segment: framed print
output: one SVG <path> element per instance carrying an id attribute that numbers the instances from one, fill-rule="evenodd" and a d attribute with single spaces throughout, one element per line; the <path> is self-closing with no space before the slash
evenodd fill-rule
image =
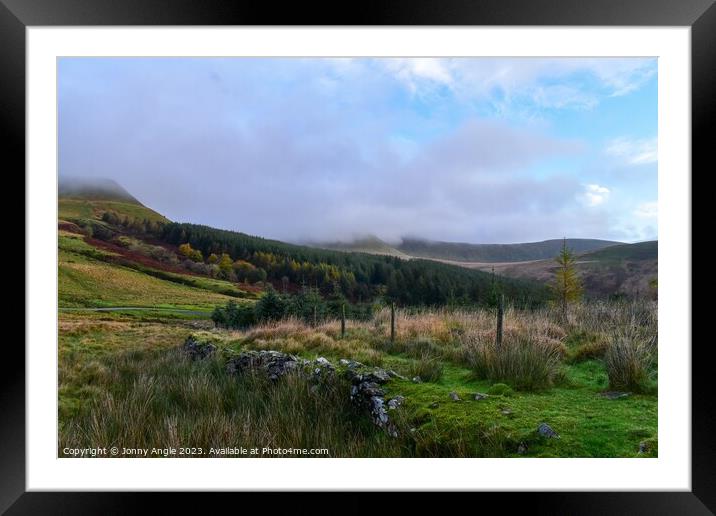
<path id="1" fill-rule="evenodd" d="M 545 513 L 707 514 L 714 509 L 713 409 L 703 348 L 692 345 L 692 171 L 707 166 L 713 115 L 715 9 L 710 1 L 575 5 L 569 2 L 377 3 L 353 19 L 313 7 L 274 12 L 252 6 L 180 5 L 170 14 L 153 2 L 125 4 L 4 0 L 2 8 L 3 118 L 6 152 L 26 174 L 26 348 L 10 364 L 3 391 L 3 507 L 10 514 L 102 511 L 132 505 L 133 491 L 525 491 L 518 499 Z"/>

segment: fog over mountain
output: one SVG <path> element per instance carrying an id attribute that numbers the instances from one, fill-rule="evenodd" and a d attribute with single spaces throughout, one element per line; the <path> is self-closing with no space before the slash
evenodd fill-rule
<path id="1" fill-rule="evenodd" d="M 650 59 L 217 59 L 63 58 L 59 65 L 59 147 L 60 177 L 112 179 L 144 203 L 173 220 L 200 223 L 288 241 L 349 241 L 369 234 L 392 244 L 407 236 L 450 242 L 491 243 L 533 242 L 566 236 L 630 242 L 656 238 L 656 63 Z M 644 115 L 633 117 L 634 108 Z"/>

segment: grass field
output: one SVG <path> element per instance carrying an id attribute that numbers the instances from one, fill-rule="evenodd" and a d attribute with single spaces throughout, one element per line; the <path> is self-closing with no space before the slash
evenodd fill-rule
<path id="1" fill-rule="evenodd" d="M 186 276 L 186 281 L 191 282 L 194 286 L 185 285 L 172 281 L 163 280 L 137 270 L 102 261 L 111 254 L 95 248 L 86 243 L 81 236 L 61 231 L 59 238 L 59 258 L 58 273 L 59 307 L 155 307 L 208 310 L 233 298 L 216 292 L 215 289 L 230 289 L 237 290 L 234 284 L 208 278 Z"/>
<path id="2" fill-rule="evenodd" d="M 60 198 L 58 202 L 58 215 L 60 220 L 74 221 L 80 219 L 99 219 L 104 211 L 113 211 L 120 215 L 124 215 L 141 220 L 146 219 L 150 221 L 161 222 L 165 222 L 169 221 L 165 217 L 150 209 L 140 204 L 118 201 L 80 199 Z"/>
<path id="3" fill-rule="evenodd" d="M 372 322 L 350 322 L 346 338 L 340 338 L 338 320 L 313 327 L 291 320 L 239 332 L 212 329 L 207 322 L 164 318 L 155 314 L 60 314 L 60 447 L 103 445 L 164 446 L 190 441 L 193 446 L 283 446 L 328 447 L 331 456 L 426 457 L 652 457 L 658 454 L 656 370 L 651 368 L 646 390 L 618 399 L 608 399 L 600 394 L 611 387 L 604 357 L 612 336 L 608 328 L 635 315 L 633 307 L 604 305 L 579 309 L 570 323 L 560 327 L 549 311 L 534 313 L 507 310 L 505 341 L 529 334 L 551 340 L 562 353 L 552 385 L 537 389 L 516 389 L 477 373 L 470 359 L 475 339 L 490 339 L 494 315 L 486 311 L 470 312 L 427 311 L 399 314 L 396 341 L 390 343 L 386 313 L 380 313 Z M 343 357 L 394 370 L 408 378 L 422 374 L 422 384 L 396 378 L 385 385 L 389 395 L 402 394 L 406 399 L 396 418 L 401 430 L 398 439 L 389 438 L 350 408 L 345 390 L 331 389 L 315 393 L 293 378 L 272 386 L 253 378 L 238 381 L 225 374 L 221 355 L 247 349 L 270 349 L 295 353 L 312 360 L 321 355 L 333 361 Z M 222 351 L 206 361 L 190 362 L 177 349 L 190 333 L 212 341 Z M 560 435 L 559 439 L 542 438 L 535 429 L 544 421 Z M 485 399 L 474 401 L 476 392 L 489 394 Z M 462 401 L 452 401 L 451 392 L 457 393 Z M 639 453 L 640 443 L 646 443 L 646 453 Z M 638 308 L 650 312 L 654 306 Z"/>

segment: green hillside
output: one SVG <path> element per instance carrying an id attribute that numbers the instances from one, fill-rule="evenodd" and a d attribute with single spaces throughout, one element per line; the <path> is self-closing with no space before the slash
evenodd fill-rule
<path id="1" fill-rule="evenodd" d="M 76 223 L 94 219 L 100 220 L 105 212 L 115 214 L 119 217 L 126 217 L 133 219 L 158 223 L 164 223 L 169 221 L 164 216 L 145 206 L 116 182 L 108 179 L 89 179 L 67 178 L 60 177 L 58 185 L 58 218 L 62 220 Z"/>
<path id="2" fill-rule="evenodd" d="M 580 257 L 587 260 L 608 261 L 619 261 L 628 260 L 632 261 L 647 260 L 656 260 L 658 257 L 658 241 L 648 241 L 639 243 L 615 245 L 602 249 L 584 254 Z"/>
<path id="3" fill-rule="evenodd" d="M 148 307 L 210 310 L 218 304 L 222 304 L 234 298 L 216 291 L 219 286 L 228 289 L 236 289 L 231 283 L 211 280 L 214 284 L 198 281 L 192 287 L 181 281 L 157 278 L 152 272 L 161 272 L 145 269 L 141 270 L 131 267 L 131 263 L 121 265 L 115 261 L 116 255 L 99 250 L 85 242 L 82 235 L 65 232 L 61 232 L 58 241 L 58 299 L 60 308 L 139 307 Z M 202 279 L 186 276 L 187 281 Z"/>
<path id="4" fill-rule="evenodd" d="M 557 255 L 563 244 L 563 239 L 556 239 L 539 242 L 510 244 L 475 244 L 433 241 L 407 238 L 395 248 L 410 256 L 434 259 L 470 262 L 513 262 L 550 259 Z M 576 253 L 582 253 L 599 249 L 618 244 L 620 242 L 592 239 L 567 239 L 567 246 Z"/>
<path id="5" fill-rule="evenodd" d="M 100 220 L 102 216 L 105 212 L 113 212 L 120 216 L 126 216 L 134 219 L 147 220 L 157 222 L 168 222 L 168 219 L 156 212 L 140 204 L 125 201 L 107 200 L 97 200 L 66 198 L 60 198 L 58 204 L 58 215 L 60 220 L 75 222 L 85 219 L 95 219 Z"/>
<path id="6" fill-rule="evenodd" d="M 371 301 L 381 299 L 389 299 L 402 305 L 417 306 L 437 306 L 449 304 L 478 305 L 489 304 L 494 295 L 494 278 L 490 273 L 423 259 L 405 260 L 397 257 L 363 253 L 349 253 L 284 243 L 236 232 L 192 224 L 169 223 L 162 226 L 160 238 L 170 245 L 188 244 L 203 256 L 225 253 L 233 260 L 243 260 L 264 271 L 268 280 L 280 284 L 284 278 L 292 285 L 306 285 L 316 288 L 324 295 L 341 295 L 351 300 Z M 499 285 L 507 300 L 523 305 L 538 305 L 545 302 L 550 294 L 545 286 L 527 279 L 500 278 Z"/>

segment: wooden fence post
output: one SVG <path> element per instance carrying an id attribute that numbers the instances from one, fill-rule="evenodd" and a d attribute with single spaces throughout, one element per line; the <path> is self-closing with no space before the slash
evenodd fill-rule
<path id="1" fill-rule="evenodd" d="M 504 306 L 504 294 L 500 294 L 498 302 L 497 318 L 497 322 L 495 346 L 498 351 L 502 343 L 503 333 L 503 328 Z"/>
<path id="2" fill-rule="evenodd" d="M 394 302 L 391 302 L 391 342 L 394 342 L 395 336 L 395 307 Z"/>

